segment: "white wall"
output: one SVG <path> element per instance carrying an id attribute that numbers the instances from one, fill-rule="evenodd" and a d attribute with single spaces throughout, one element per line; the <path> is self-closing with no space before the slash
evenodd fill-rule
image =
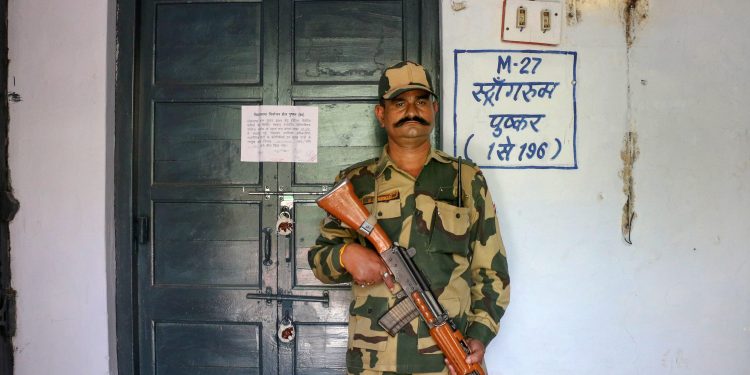
<path id="1" fill-rule="evenodd" d="M 750 55 L 749 27 L 741 18 L 750 11 L 747 1 L 706 2 L 701 0 L 652 1 L 646 17 L 635 29 L 636 38 L 628 53 L 622 16 L 625 0 L 576 0 L 579 22 L 564 26 L 562 45 L 549 49 L 578 51 L 578 170 L 485 170 L 495 199 L 508 252 L 513 289 L 510 307 L 503 321 L 501 334 L 491 343 L 487 357 L 490 374 L 750 374 L 750 150 L 750 113 L 743 94 L 750 81 L 747 59 Z M 453 12 L 450 0 L 442 3 L 444 149 L 452 150 L 453 49 L 525 49 L 529 46 L 500 42 L 501 0 L 466 0 L 467 9 Z M 621 231 L 623 192 L 621 149 L 626 132 L 636 131 L 640 153 L 634 165 L 635 218 L 630 246 L 623 241 Z M 628 84 L 632 103 L 628 110 Z M 487 126 L 480 124 L 458 124 L 462 126 Z"/>
<path id="2" fill-rule="evenodd" d="M 107 206 L 106 191 L 107 131 L 107 85 L 111 84 L 107 68 L 108 2 L 99 0 L 73 0 L 59 1 L 25 0 L 9 2 L 9 90 L 21 94 L 22 102 L 10 104 L 10 147 L 9 156 L 12 184 L 21 207 L 10 227 L 12 276 L 12 285 L 18 292 L 18 327 L 15 339 L 15 373 L 19 375 L 62 374 L 109 374 L 109 341 L 107 295 Z"/>

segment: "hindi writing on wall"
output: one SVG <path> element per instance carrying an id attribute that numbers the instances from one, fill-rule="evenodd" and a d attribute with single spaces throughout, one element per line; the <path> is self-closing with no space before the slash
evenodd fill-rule
<path id="1" fill-rule="evenodd" d="M 561 51 L 505 50 L 455 50 L 454 135 L 453 154 L 473 161 L 482 168 L 535 169 L 577 169 L 576 146 L 576 52 Z"/>

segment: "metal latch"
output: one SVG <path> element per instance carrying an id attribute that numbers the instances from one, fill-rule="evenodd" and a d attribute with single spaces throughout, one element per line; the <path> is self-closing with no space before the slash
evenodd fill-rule
<path id="1" fill-rule="evenodd" d="M 15 336 L 16 322 L 16 291 L 10 288 L 5 289 L 0 289 L 0 335 L 9 338 Z"/>
<path id="2" fill-rule="evenodd" d="M 280 303 L 283 301 L 290 301 L 317 302 L 322 303 L 325 308 L 329 306 L 329 291 L 324 291 L 321 296 L 315 296 L 295 295 L 279 293 L 275 294 L 273 293 L 271 287 L 266 288 L 265 293 L 248 293 L 246 296 L 247 299 L 259 299 L 266 300 L 266 304 L 271 304 L 274 300 Z"/>

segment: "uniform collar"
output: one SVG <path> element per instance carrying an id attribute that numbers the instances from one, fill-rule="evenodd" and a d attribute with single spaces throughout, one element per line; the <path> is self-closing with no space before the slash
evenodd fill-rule
<path id="1" fill-rule="evenodd" d="M 387 143 L 383 148 L 381 155 L 378 162 L 377 167 L 375 171 L 375 176 L 378 177 L 389 167 L 396 169 L 399 169 L 396 165 L 392 160 L 388 154 L 387 149 Z M 444 163 L 451 163 L 451 160 L 449 156 L 443 152 L 431 146 L 429 155 L 425 162 L 425 166 L 433 159 L 439 162 Z"/>

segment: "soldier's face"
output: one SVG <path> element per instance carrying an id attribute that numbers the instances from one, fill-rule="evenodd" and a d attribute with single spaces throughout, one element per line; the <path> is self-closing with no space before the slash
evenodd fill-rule
<path id="1" fill-rule="evenodd" d="M 389 142 L 395 142 L 402 146 L 417 146 L 429 141 L 429 137 L 434 125 L 435 114 L 438 110 L 438 103 L 432 99 L 430 94 L 426 91 L 417 89 L 405 92 L 393 99 L 385 101 L 384 106 L 379 105 L 375 106 L 375 114 L 388 136 Z"/>

